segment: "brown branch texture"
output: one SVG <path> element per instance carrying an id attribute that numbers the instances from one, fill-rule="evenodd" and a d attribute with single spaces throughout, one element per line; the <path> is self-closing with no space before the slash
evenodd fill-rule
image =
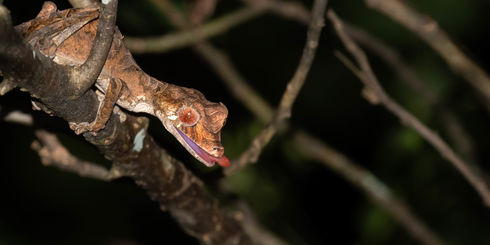
<path id="1" fill-rule="evenodd" d="M 0 29 L 5 35 L 0 36 L 0 69 L 5 77 L 10 77 L 39 101 L 38 105 L 44 110 L 64 118 L 79 132 L 84 132 L 84 137 L 98 148 L 124 175 L 132 177 L 163 209 L 168 210 L 187 233 L 195 237 L 205 244 L 250 244 L 250 240 L 244 232 L 239 221 L 227 212 L 219 208 L 217 201 L 208 194 L 201 182 L 178 161 L 161 149 L 146 132 L 147 120 L 128 115 L 116 108 L 113 113 L 111 108 L 115 100 L 119 102 L 126 101 L 130 107 L 141 107 L 141 98 L 152 104 L 143 110 L 151 109 L 153 113 L 165 120 L 165 126 L 178 137 L 179 141 L 187 145 L 202 162 L 211 165 L 216 161 L 224 166 L 223 148 L 219 145 L 219 131 L 223 125 L 227 112 L 222 104 L 208 102 L 200 92 L 160 82 L 143 73 L 134 63 L 128 51 L 124 48 L 120 34 L 116 32 L 107 60 L 97 82 L 97 86 L 105 96 L 97 96 L 91 89 L 76 97 L 71 96 L 77 89 L 77 84 L 70 77 L 73 67 L 83 64 L 89 55 L 93 45 L 89 40 L 94 39 L 97 27 L 98 10 L 93 8 L 57 11 L 53 3 L 46 3 L 37 18 L 16 27 L 17 31 L 26 39 L 29 45 L 25 44 L 23 40 L 6 21 L 0 21 Z M 42 153 L 46 162 L 53 163 L 51 158 L 62 153 L 53 154 L 55 140 L 44 140 L 46 152 L 39 143 L 33 146 Z M 156 103 L 151 93 L 144 95 L 144 89 L 171 94 L 157 94 L 159 98 L 172 99 Z M 173 115 L 156 108 L 168 107 L 170 103 L 181 103 Z M 206 134 L 188 131 L 184 128 L 190 125 Z M 197 135 L 206 143 L 199 145 L 191 139 Z M 98 123 L 101 117 L 108 122 L 100 124 L 82 123 L 93 121 Z M 124 64 L 128 73 L 124 74 L 119 64 Z M 177 124 L 171 123 L 171 118 L 182 120 Z M 181 102 L 192 98 L 193 104 Z M 130 85 L 127 81 L 135 81 L 134 86 Z M 57 159 L 59 164 L 67 159 Z M 104 125 L 100 128 L 94 128 L 94 125 Z M 80 163 L 78 168 L 88 164 Z M 205 144 L 209 144 L 210 154 Z M 104 39 L 100 35 L 95 39 Z M 71 169 L 80 173 L 80 169 Z M 111 60 L 118 64 L 111 65 Z M 131 102 L 131 98 L 139 100 Z"/>

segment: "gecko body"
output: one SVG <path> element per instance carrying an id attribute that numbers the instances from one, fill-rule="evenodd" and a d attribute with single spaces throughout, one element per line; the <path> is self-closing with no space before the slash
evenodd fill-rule
<path id="1" fill-rule="evenodd" d="M 160 81 L 147 74 L 138 66 L 125 46 L 120 32 L 116 29 L 110 51 L 101 73 L 98 78 L 95 85 L 98 90 L 108 98 L 111 87 L 111 81 L 118 81 L 117 98 L 113 98 L 117 105 L 129 111 L 146 113 L 157 117 L 168 131 L 197 159 L 207 166 L 213 166 L 215 162 L 223 166 L 229 166 L 229 160 L 223 155 L 224 151 L 220 138 L 220 132 L 225 123 L 228 112 L 223 104 L 208 101 L 201 92 L 191 88 L 187 88 Z M 31 46 L 35 48 L 58 64 L 68 66 L 81 65 L 88 58 L 97 29 L 99 11 L 95 8 L 79 9 L 70 9 L 58 11 L 54 3 L 46 2 L 37 17 L 16 27 L 17 30 Z"/>

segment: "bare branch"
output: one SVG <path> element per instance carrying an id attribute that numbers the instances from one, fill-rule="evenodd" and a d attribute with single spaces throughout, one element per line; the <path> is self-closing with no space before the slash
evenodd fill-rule
<path id="1" fill-rule="evenodd" d="M 469 164 L 459 157 L 444 140 L 426 126 L 415 117 L 394 101 L 382 88 L 373 72 L 365 54 L 352 40 L 344 30 L 341 21 L 332 10 L 329 10 L 327 15 L 332 22 L 338 35 L 346 48 L 355 58 L 362 71 L 362 75 L 360 79 L 364 84 L 366 89 L 371 92 L 371 95 L 376 96 L 377 100 L 383 105 L 392 113 L 400 119 L 402 123 L 416 131 L 440 153 L 442 157 L 449 161 L 467 180 L 475 189 L 480 195 L 485 205 L 490 207 L 490 191 L 482 176 L 471 168 Z"/>
<path id="2" fill-rule="evenodd" d="M 4 116 L 3 120 L 6 122 L 16 123 L 19 124 L 27 126 L 32 126 L 33 122 L 33 118 L 31 114 L 24 113 L 20 111 L 16 110 L 9 112 L 8 114 Z"/>
<path id="3" fill-rule="evenodd" d="M 217 0 L 195 0 L 192 4 L 191 9 L 189 12 L 189 18 L 192 24 L 194 25 L 198 25 L 200 24 L 213 14 L 215 10 L 217 2 Z"/>
<path id="4" fill-rule="evenodd" d="M 314 138 L 303 132 L 297 132 L 294 137 L 297 147 L 307 155 L 318 160 L 329 168 L 339 173 L 346 179 L 364 192 L 375 203 L 380 206 L 385 210 L 398 222 L 416 239 L 426 244 L 435 245 L 440 245 L 444 244 L 442 240 L 427 227 L 409 208 L 405 203 L 400 200 L 395 198 L 389 188 L 368 171 L 360 167 L 357 163 L 353 162 L 341 154 Z"/>
<path id="5" fill-rule="evenodd" d="M 231 13 L 213 20 L 207 23 L 192 29 L 182 31 L 174 33 L 167 34 L 157 37 L 140 38 L 136 37 L 125 37 L 125 42 L 130 50 L 134 53 L 161 53 L 195 44 L 201 41 L 225 32 L 234 27 L 246 21 L 259 15 L 263 12 L 263 9 L 247 7 Z"/>
<path id="6" fill-rule="evenodd" d="M 396 74 L 400 76 L 404 82 L 416 92 L 432 106 L 434 111 L 438 114 L 448 133 L 456 147 L 470 162 L 475 162 L 475 156 L 473 143 L 468 132 L 467 133 L 457 116 L 453 113 L 445 106 L 434 92 L 430 89 L 425 81 L 407 64 L 401 59 L 397 51 L 387 44 L 364 31 L 350 24 L 344 23 L 344 29 L 353 39 L 373 52 L 387 63 L 386 64 L 392 67 Z"/>
<path id="7" fill-rule="evenodd" d="M 264 122 L 270 122 L 274 114 L 274 110 L 261 98 L 259 94 L 254 91 L 248 84 L 231 63 L 226 54 L 217 49 L 208 42 L 203 42 L 193 47 L 214 69 L 222 79 L 229 90 L 233 95 L 237 99 L 250 110 L 252 111 L 254 115 Z"/>
<path id="8" fill-rule="evenodd" d="M 150 0 L 150 2 L 154 4 L 158 9 L 160 12 L 165 13 L 165 16 L 169 19 L 171 23 L 180 29 L 187 29 L 191 26 L 189 22 L 181 12 L 175 7 L 171 1 L 167 0 Z"/>
<path id="9" fill-rule="evenodd" d="M 259 133 L 259 134 L 252 142 L 249 148 L 236 160 L 233 163 L 226 171 L 228 175 L 241 169 L 251 162 L 256 162 L 262 150 L 270 141 L 277 132 L 286 119 L 288 119 L 291 115 L 292 107 L 306 79 L 306 77 L 311 67 L 319 41 L 321 30 L 324 24 L 323 20 L 326 7 L 327 1 L 318 0 L 314 2 L 312 10 L 312 16 L 307 35 L 307 40 L 298 66 L 293 77 L 288 84 L 279 104 L 279 106 L 275 114 L 271 123 Z"/>
<path id="10" fill-rule="evenodd" d="M 287 245 L 287 243 L 268 231 L 264 228 L 262 226 L 258 221 L 256 216 L 252 209 L 244 202 L 239 202 L 237 205 L 241 212 L 240 212 L 243 224 L 246 231 L 252 238 L 256 244 L 273 245 Z"/>
<path id="11" fill-rule="evenodd" d="M 73 70 L 72 80 L 78 87 L 78 91 L 75 92 L 77 96 L 83 93 L 94 84 L 103 68 L 111 47 L 114 34 L 117 11 L 118 0 L 103 0 L 101 6 L 97 31 L 90 53 L 86 61 L 78 68 Z"/>
<path id="12" fill-rule="evenodd" d="M 402 1 L 396 0 L 364 0 L 367 6 L 376 10 L 390 17 L 415 33 L 437 52 L 448 64 L 455 73 L 461 76 L 474 87 L 477 91 L 485 96 L 485 100 L 483 103 L 490 112 L 490 78 L 486 72 L 476 63 L 469 58 L 450 38 L 439 26 L 437 22 L 425 14 L 422 14 L 411 8 Z"/>
<path id="13" fill-rule="evenodd" d="M 351 34 L 353 38 L 365 45 L 382 58 L 387 60 L 387 64 L 391 65 L 394 69 L 414 90 L 420 94 L 435 107 L 445 125 L 447 131 L 460 152 L 464 154 L 471 162 L 475 161 L 475 155 L 473 149 L 472 142 L 469 135 L 464 129 L 456 116 L 452 113 L 443 105 L 440 102 L 436 95 L 431 91 L 427 87 L 409 66 L 404 63 L 392 49 L 389 49 L 387 45 L 373 39 L 373 37 L 369 38 L 359 33 L 359 29 L 353 30 L 352 26 L 346 26 L 346 30 Z M 295 2 L 288 2 L 273 0 L 257 1 L 259 0 L 242 0 L 247 3 L 254 5 L 267 6 L 268 10 L 283 17 L 293 19 L 305 24 L 310 17 L 309 13 L 305 7 L 301 4 L 291 5 Z M 358 76 L 356 71 L 351 66 L 350 69 Z M 477 166 L 473 165 L 476 171 Z M 287 13 L 283 9 L 288 9 Z"/>
<path id="14" fill-rule="evenodd" d="M 198 178 L 185 168 L 183 164 L 170 156 L 153 141 L 152 137 L 147 134 L 148 119 L 127 115 L 121 111 L 112 115 L 105 127 L 96 136 L 89 133 L 83 134 L 87 141 L 99 148 L 106 158 L 112 160 L 115 167 L 126 175 L 132 177 L 138 185 L 147 191 L 150 198 L 158 202 L 162 209 L 169 210 L 171 214 L 187 233 L 197 238 L 204 244 L 251 244 L 250 239 L 244 231 L 239 221 L 225 210 L 220 209 L 217 200 L 211 197 Z M 0 69 L 2 73 L 10 77 L 33 96 L 35 96 L 57 115 L 70 122 L 82 122 L 91 121 L 95 116 L 99 103 L 94 92 L 89 90 L 77 99 L 70 98 L 69 94 L 73 94 L 73 86 L 67 83 L 70 72 L 66 67 L 55 64 L 48 58 L 33 51 L 30 46 L 25 44 L 22 39 L 0 16 Z M 133 147 L 139 144 L 143 147 Z"/>
<path id="15" fill-rule="evenodd" d="M 270 12 L 288 18 L 293 19 L 299 22 L 307 25 L 310 21 L 311 17 L 309 10 L 305 6 L 299 2 L 290 1 L 274 0 L 242 0 L 245 4 L 252 6 L 266 9 Z"/>
<path id="16" fill-rule="evenodd" d="M 65 171 L 75 173 L 82 177 L 87 177 L 99 180 L 106 181 L 121 177 L 121 172 L 116 170 L 110 171 L 101 166 L 91 162 L 81 160 L 71 154 L 59 141 L 55 135 L 44 130 L 36 130 L 35 134 L 40 141 L 34 141 L 30 147 L 38 153 L 44 166 L 53 166 L 61 169 Z"/>
<path id="17" fill-rule="evenodd" d="M 340 153 L 329 147 L 319 139 L 310 134 L 303 132 L 299 132 L 307 139 L 312 139 L 315 145 L 322 145 L 325 149 L 323 153 L 306 154 L 323 162 L 325 167 L 328 167 L 340 175 L 344 176 L 346 180 L 364 192 L 374 203 L 384 209 L 413 236 L 416 240 L 426 241 L 425 243 L 431 245 L 437 245 L 441 239 L 423 223 L 423 221 L 412 212 L 408 206 L 392 195 L 385 198 L 379 195 L 378 200 L 370 196 L 379 192 L 379 190 L 386 190 L 391 193 L 388 186 L 376 179 L 376 177 L 366 169 L 360 167 Z M 241 102 L 259 119 L 265 123 L 270 121 L 273 113 L 273 108 L 254 90 L 250 87 L 231 62 L 224 53 L 215 48 L 211 44 L 208 43 L 196 46 L 196 51 L 204 57 L 210 64 L 235 97 Z M 295 144 L 306 153 L 313 149 L 317 150 L 320 149 L 314 146 L 310 149 L 309 140 L 304 141 L 299 139 L 300 136 L 294 136 Z M 359 179 L 370 180 L 374 180 L 363 184 L 359 184 Z M 269 111 L 269 116 L 261 114 Z M 356 175 L 362 177 L 357 179 Z M 238 89 L 236 88 L 247 88 L 245 89 Z M 318 156 L 322 156 L 321 160 Z"/>

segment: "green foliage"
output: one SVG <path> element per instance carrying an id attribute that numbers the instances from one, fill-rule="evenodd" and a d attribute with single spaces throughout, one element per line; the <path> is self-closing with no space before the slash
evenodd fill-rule
<path id="1" fill-rule="evenodd" d="M 360 227 L 359 229 L 361 233 L 358 241 L 363 244 L 384 244 L 389 241 L 390 238 L 395 230 L 396 224 L 392 218 L 387 214 L 385 210 L 373 205 L 369 205 L 363 213 L 361 219 Z"/>

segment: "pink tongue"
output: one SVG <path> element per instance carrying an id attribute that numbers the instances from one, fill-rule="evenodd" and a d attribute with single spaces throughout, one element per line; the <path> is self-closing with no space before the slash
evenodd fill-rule
<path id="1" fill-rule="evenodd" d="M 223 155 L 219 158 L 218 158 L 211 156 L 210 157 L 221 166 L 224 167 L 228 167 L 230 164 L 229 160 L 226 156 Z"/>
<path id="2" fill-rule="evenodd" d="M 227 157 L 223 155 L 222 156 L 218 158 L 210 155 L 195 143 L 190 139 L 182 132 L 177 128 L 175 127 L 177 131 L 191 148 L 207 163 L 206 165 L 210 167 L 214 165 L 216 161 L 220 166 L 225 167 L 229 166 L 230 165 L 229 161 Z"/>

